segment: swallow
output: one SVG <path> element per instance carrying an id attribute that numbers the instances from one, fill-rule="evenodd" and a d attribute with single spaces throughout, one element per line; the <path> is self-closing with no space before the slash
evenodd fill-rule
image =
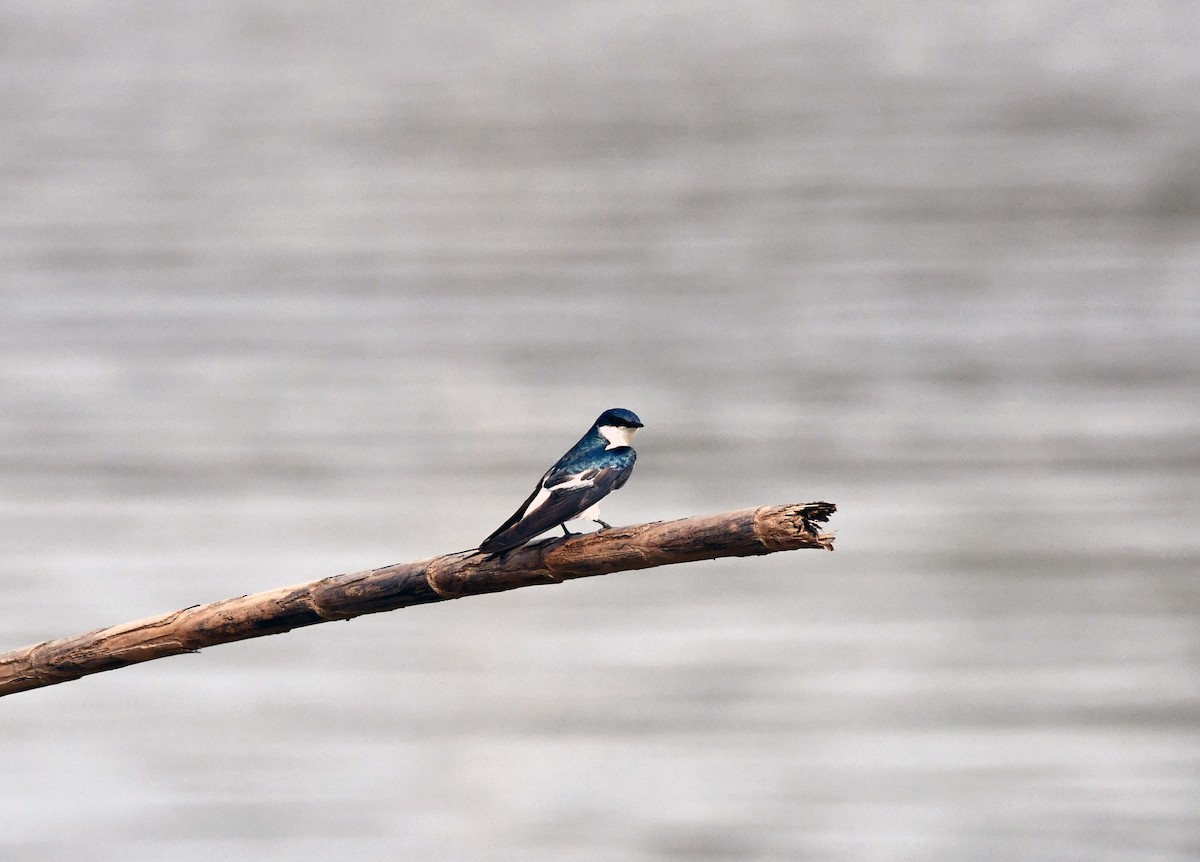
<path id="1" fill-rule="evenodd" d="M 526 501 L 494 532 L 481 543 L 479 551 L 496 555 L 517 547 L 547 530 L 561 526 L 566 536 L 573 535 L 566 527 L 566 521 L 581 519 L 593 520 L 603 528 L 611 527 L 599 518 L 598 502 L 612 492 L 622 487 L 630 477 L 637 455 L 630 444 L 635 433 L 644 425 L 635 413 L 617 407 L 602 413 L 585 435 L 546 472 Z"/>

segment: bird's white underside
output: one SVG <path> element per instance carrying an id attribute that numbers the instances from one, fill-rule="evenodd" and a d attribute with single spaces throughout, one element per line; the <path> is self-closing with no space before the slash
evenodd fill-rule
<path id="1" fill-rule="evenodd" d="M 597 520 L 599 516 L 599 503 L 597 503 L 580 513 L 574 520 Z"/>

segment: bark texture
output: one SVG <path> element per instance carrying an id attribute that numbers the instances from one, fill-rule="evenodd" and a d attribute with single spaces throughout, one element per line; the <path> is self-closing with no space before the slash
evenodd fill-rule
<path id="1" fill-rule="evenodd" d="M 834 536 L 818 532 L 837 508 L 831 503 L 818 502 L 753 508 L 719 514 L 608 529 L 601 532 L 540 541 L 493 557 L 469 550 L 415 562 L 396 564 L 192 607 L 67 638 L 49 641 L 0 654 L 0 696 L 77 679 L 83 676 L 233 641 L 281 633 L 295 628 L 426 603 L 598 575 L 720 557 L 760 555 L 799 548 L 833 549 Z"/>

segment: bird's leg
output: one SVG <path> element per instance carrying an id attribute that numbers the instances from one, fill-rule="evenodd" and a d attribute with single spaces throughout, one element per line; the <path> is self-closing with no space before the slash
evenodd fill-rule
<path id="1" fill-rule="evenodd" d="M 612 529 L 612 526 L 606 522 L 597 518 L 591 519 L 596 523 L 600 525 L 602 529 Z"/>
<path id="2" fill-rule="evenodd" d="M 562 528 L 564 533 L 564 537 L 568 537 L 578 535 L 577 533 L 574 533 L 568 530 L 565 523 L 559 524 Z"/>

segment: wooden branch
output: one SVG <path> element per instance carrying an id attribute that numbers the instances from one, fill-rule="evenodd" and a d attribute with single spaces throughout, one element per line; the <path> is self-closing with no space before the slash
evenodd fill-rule
<path id="1" fill-rule="evenodd" d="M 473 550 L 356 573 L 337 575 L 308 583 L 191 607 L 70 638 L 54 640 L 0 654 L 0 696 L 69 681 L 88 675 L 223 643 L 286 632 L 294 628 L 410 606 L 621 571 L 730 556 L 750 556 L 802 548 L 833 549 L 834 536 L 817 532 L 837 508 L 832 503 L 818 503 L 755 508 L 707 516 L 613 528 L 596 533 L 546 540 L 490 558 Z"/>

